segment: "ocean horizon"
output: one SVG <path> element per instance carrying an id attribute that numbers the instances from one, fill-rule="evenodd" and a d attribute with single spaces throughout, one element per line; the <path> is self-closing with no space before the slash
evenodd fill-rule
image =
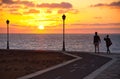
<path id="1" fill-rule="evenodd" d="M 10 34 L 9 41 L 9 45 L 10 49 L 14 49 L 31 50 L 62 50 L 63 42 L 63 37 L 62 39 L 63 35 L 61 34 Z M 94 52 L 93 38 L 94 34 L 66 34 L 65 37 L 65 45 L 66 51 L 79 51 L 90 52 Z M 112 45 L 110 48 L 112 54 L 113 53 L 120 53 L 120 34 L 109 34 L 113 44 Z M 0 49 L 6 49 L 7 45 L 7 35 L 5 34 L 0 34 Z M 99 34 L 99 35 L 101 39 L 100 50 L 100 52 L 106 52 L 106 47 L 104 39 L 103 41 L 104 37 L 108 34 Z"/>

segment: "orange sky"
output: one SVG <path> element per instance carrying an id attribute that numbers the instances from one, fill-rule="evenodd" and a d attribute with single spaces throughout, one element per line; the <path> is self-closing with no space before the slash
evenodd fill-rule
<path id="1" fill-rule="evenodd" d="M 44 34 L 58 33 L 62 33 L 62 17 L 61 17 L 64 13 L 66 16 L 66 21 L 65 19 L 66 27 L 65 25 L 66 30 L 66 33 L 93 33 L 96 31 L 100 33 L 120 33 L 120 0 L 70 0 L 66 1 L 62 0 L 0 0 L 0 33 L 6 33 L 6 20 L 9 19 L 10 21 L 10 33 L 29 33 Z M 40 29 L 39 26 L 45 27 L 43 28 L 45 29 Z"/>

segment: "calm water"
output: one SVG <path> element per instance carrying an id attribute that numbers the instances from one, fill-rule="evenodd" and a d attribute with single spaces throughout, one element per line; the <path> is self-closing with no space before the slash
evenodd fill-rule
<path id="1" fill-rule="evenodd" d="M 11 34 L 10 37 L 10 49 L 28 49 L 43 50 L 61 50 L 62 48 L 62 34 L 56 34 L 48 35 L 44 35 L 28 34 Z M 66 44 L 66 50 L 71 51 L 89 51 L 93 52 L 94 51 L 93 38 L 94 35 L 90 34 L 89 35 L 87 34 L 69 34 L 67 35 L 66 36 L 66 40 L 65 38 Z M 120 53 L 120 34 L 111 34 L 110 37 L 113 43 L 111 47 L 110 48 L 112 52 Z M 6 35 L 4 34 L 0 34 L 0 49 L 6 49 Z M 102 40 L 100 46 L 100 51 L 105 52 L 106 50 L 105 44 L 104 40 L 103 40 L 106 35 L 107 34 L 100 34 L 101 40 Z"/>

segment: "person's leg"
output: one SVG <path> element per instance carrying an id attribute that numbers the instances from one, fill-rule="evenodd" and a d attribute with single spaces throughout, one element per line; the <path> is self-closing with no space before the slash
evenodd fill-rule
<path id="1" fill-rule="evenodd" d="M 110 54 L 110 50 L 108 46 L 108 51 Z"/>
<path id="2" fill-rule="evenodd" d="M 107 45 L 107 53 L 109 53 L 109 47 Z"/>
<path id="3" fill-rule="evenodd" d="M 95 46 L 95 54 L 96 52 L 96 44 Z"/>
<path id="4" fill-rule="evenodd" d="M 95 54 L 96 52 L 97 45 L 95 43 Z"/>
<path id="5" fill-rule="evenodd" d="M 98 46 L 98 54 L 99 52 L 99 44 Z"/>

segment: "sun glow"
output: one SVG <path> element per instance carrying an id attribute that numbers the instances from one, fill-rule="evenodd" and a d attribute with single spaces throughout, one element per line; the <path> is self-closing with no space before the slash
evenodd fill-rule
<path id="1" fill-rule="evenodd" d="M 120 0 L 77 0 L 67 0 L 69 1 L 61 0 L 0 0 L 0 34 L 2 33 L 6 33 L 6 20 L 8 19 L 10 22 L 10 33 L 32 33 L 39 34 L 37 33 L 44 34 L 44 33 L 51 34 L 55 33 L 58 34 L 62 34 L 63 32 L 62 33 L 63 27 L 62 29 L 63 23 L 62 15 L 64 14 L 66 15 L 65 24 L 66 33 L 72 33 L 70 34 L 77 33 L 94 33 L 95 31 L 103 33 L 120 33 L 120 5 L 119 7 Z M 26 29 L 27 27 L 27 31 Z"/>
<path id="2" fill-rule="evenodd" d="M 37 29 L 43 30 L 46 28 L 42 25 L 41 25 L 37 27 L 39 28 Z"/>

